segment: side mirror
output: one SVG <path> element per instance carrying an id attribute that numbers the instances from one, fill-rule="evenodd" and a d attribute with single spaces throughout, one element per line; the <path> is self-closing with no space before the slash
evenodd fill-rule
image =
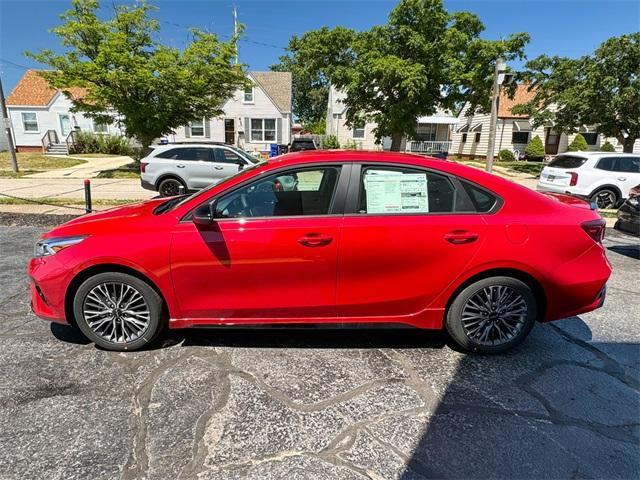
<path id="1" fill-rule="evenodd" d="M 194 210 L 192 216 L 192 220 L 196 225 L 200 225 L 207 226 L 213 224 L 215 220 L 215 216 L 217 205 L 217 201 L 215 200 L 207 204 L 201 205 Z"/>
<path id="2" fill-rule="evenodd" d="M 239 170 L 245 169 L 244 168 L 246 164 L 241 160 L 239 160 L 235 163 L 237 163 Z"/>

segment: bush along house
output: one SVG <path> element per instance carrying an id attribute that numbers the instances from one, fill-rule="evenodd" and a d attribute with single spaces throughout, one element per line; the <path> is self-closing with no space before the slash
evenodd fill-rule
<path id="1" fill-rule="evenodd" d="M 535 128 L 532 124 L 532 120 L 529 116 L 513 114 L 512 109 L 516 105 L 528 102 L 533 98 L 534 92 L 528 90 L 528 85 L 521 84 L 516 87 L 516 92 L 513 99 L 509 98 L 505 91 L 501 90 L 498 100 L 498 116 L 494 156 L 497 157 L 501 150 L 508 150 L 512 152 L 515 158 L 523 158 L 526 146 L 535 136 L 539 136 L 544 146 L 545 155 L 552 156 L 566 152 L 578 133 L 584 137 L 590 151 L 599 150 L 607 140 L 613 145 L 616 151 L 622 151 L 622 145 L 614 138 L 607 138 L 597 133 L 595 126 L 581 126 L 576 133 L 568 135 L 556 130 L 552 122 Z M 485 158 L 488 152 L 488 141 L 490 125 L 490 113 L 484 114 L 467 115 L 468 105 L 464 105 L 460 112 L 457 124 L 454 129 L 452 137 L 452 147 L 448 154 L 464 158 Z M 633 150 L 640 149 L 640 144 Z"/>
<path id="2" fill-rule="evenodd" d="M 97 134 L 122 134 L 114 113 L 114 122 L 110 124 L 103 124 L 85 116 L 81 113 L 71 113 L 72 101 L 63 91 L 52 88 L 46 80 L 35 70 L 28 70 L 19 81 L 5 101 L 12 125 L 15 146 L 18 152 L 40 152 L 56 154 L 67 154 L 69 145 L 72 141 L 72 131 L 79 130 L 93 132 Z M 71 88 L 67 90 L 73 98 L 78 98 L 85 94 L 85 90 L 81 88 Z"/>
<path id="3" fill-rule="evenodd" d="M 222 107 L 224 114 L 216 118 L 204 118 L 195 120 L 184 126 L 177 129 L 174 134 L 168 136 L 168 142 L 222 142 L 237 146 L 247 151 L 264 155 L 269 152 L 271 144 L 288 145 L 291 141 L 292 111 L 292 77 L 290 72 L 261 72 L 253 71 L 247 73 L 252 86 L 244 90 L 238 90 Z"/>

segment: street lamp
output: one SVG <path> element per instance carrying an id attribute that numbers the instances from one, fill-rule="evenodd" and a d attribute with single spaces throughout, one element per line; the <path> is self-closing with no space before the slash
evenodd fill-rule
<path id="1" fill-rule="evenodd" d="M 486 171 L 491 173 L 492 169 L 494 153 L 497 124 L 497 114 L 499 91 L 500 85 L 505 79 L 506 64 L 504 59 L 500 57 L 497 57 L 494 71 L 491 104 L 490 124 L 488 144 L 486 160 Z"/>

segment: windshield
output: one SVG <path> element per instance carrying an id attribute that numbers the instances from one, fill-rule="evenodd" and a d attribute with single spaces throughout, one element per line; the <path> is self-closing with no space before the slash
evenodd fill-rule
<path id="1" fill-rule="evenodd" d="M 221 185 L 233 179 L 237 176 L 260 167 L 267 162 L 259 161 L 258 163 L 254 163 L 253 165 L 240 170 L 235 174 L 224 179 L 217 183 L 212 184 L 199 191 L 189 195 L 184 195 L 173 197 L 164 202 L 154 209 L 153 213 L 157 215 L 165 213 L 173 210 L 181 205 L 182 205 L 194 198 L 205 193 L 215 186 Z"/>

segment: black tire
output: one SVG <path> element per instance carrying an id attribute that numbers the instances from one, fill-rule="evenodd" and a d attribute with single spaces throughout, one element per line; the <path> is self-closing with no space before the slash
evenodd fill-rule
<path id="1" fill-rule="evenodd" d="M 483 279 L 468 286 L 458 293 L 451 304 L 448 310 L 445 322 L 445 328 L 455 343 L 464 351 L 485 354 L 494 354 L 503 352 L 521 343 L 530 332 L 537 318 L 538 306 L 532 289 L 525 283 L 512 277 L 497 276 Z M 523 303 L 518 303 L 520 310 L 526 304 L 526 312 L 519 315 L 516 322 L 517 328 L 513 326 L 513 316 L 509 316 L 511 328 L 504 325 L 503 318 L 499 313 L 493 312 L 488 313 L 491 319 L 469 319 L 468 315 L 471 309 L 478 310 L 471 304 L 483 297 L 487 291 L 501 291 L 494 287 L 502 287 L 501 290 L 505 292 L 513 292 L 514 298 L 520 298 Z M 484 325 L 488 325 L 493 322 L 497 325 L 489 328 L 490 333 L 497 335 L 498 327 L 510 337 L 503 339 L 501 335 L 494 345 L 480 341 L 468 332 L 477 327 L 487 329 Z M 463 313 L 467 316 L 463 323 Z M 478 313 L 478 318 L 485 313 Z M 470 322 L 477 322 L 470 326 Z"/>
<path id="2" fill-rule="evenodd" d="M 183 187 L 185 194 L 186 192 L 186 187 L 184 183 L 180 180 L 176 178 L 171 177 L 163 180 L 158 184 L 158 191 L 161 197 L 165 197 L 176 196 L 180 194 L 180 187 Z"/>
<path id="3" fill-rule="evenodd" d="M 618 192 L 613 188 L 608 187 L 604 187 L 597 190 L 591 194 L 590 199 L 591 202 L 595 202 L 599 209 L 609 209 L 616 208 L 620 201 L 620 196 Z"/>
<path id="4" fill-rule="evenodd" d="M 154 341 L 163 331 L 165 324 L 164 312 L 162 299 L 158 293 L 144 281 L 134 276 L 118 272 L 107 272 L 94 275 L 82 283 L 75 294 L 73 305 L 74 314 L 77 325 L 87 338 L 102 348 L 114 351 L 132 351 L 140 349 Z M 85 304 L 92 300 L 86 298 L 99 285 L 111 285 L 113 289 L 120 285 L 127 286 L 136 291 L 142 298 L 140 302 L 148 308 L 148 321 L 145 320 L 146 326 L 134 340 L 110 341 L 97 333 L 90 325 L 85 316 Z M 97 323 L 111 314 L 105 314 L 106 315 L 93 320 Z M 120 320 L 120 331 L 122 331 L 125 320 Z M 89 304 L 88 308 L 97 308 Z M 119 320 L 113 320 L 114 324 Z"/>

